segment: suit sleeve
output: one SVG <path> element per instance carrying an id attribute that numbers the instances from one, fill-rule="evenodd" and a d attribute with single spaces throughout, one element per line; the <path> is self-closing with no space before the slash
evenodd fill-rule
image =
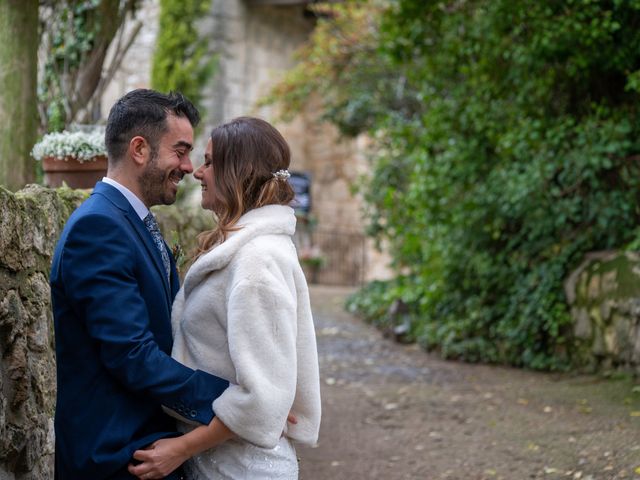
<path id="1" fill-rule="evenodd" d="M 67 237 L 61 261 L 61 274 L 66 293 L 73 304 L 77 315 L 84 320 L 89 334 L 96 342 L 103 365 L 128 390 L 149 395 L 159 403 L 191 420 L 206 424 L 213 418 L 211 403 L 228 387 L 228 382 L 202 371 L 195 371 L 177 362 L 159 348 L 149 327 L 149 315 L 145 301 L 140 291 L 135 270 L 134 253 L 129 235 L 124 234 L 121 225 L 109 217 L 95 215 L 81 218 L 73 226 Z"/>
<path id="2" fill-rule="evenodd" d="M 236 372 L 237 385 L 230 386 L 213 404 L 219 418 L 236 434 L 248 441 L 266 448 L 275 447 L 286 425 L 286 419 L 295 398 L 297 369 L 296 342 L 296 302 L 286 285 L 276 282 L 272 276 L 263 274 L 261 279 L 240 283 L 231 292 L 228 305 L 228 334 L 229 350 Z"/>

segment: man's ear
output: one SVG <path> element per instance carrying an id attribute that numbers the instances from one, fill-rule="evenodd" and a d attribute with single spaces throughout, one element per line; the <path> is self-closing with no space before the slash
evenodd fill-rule
<path id="1" fill-rule="evenodd" d="M 136 165 L 143 166 L 147 163 L 150 157 L 150 147 L 148 141 L 144 137 L 140 136 L 135 136 L 130 140 L 129 147 L 129 155 L 132 159 Z"/>

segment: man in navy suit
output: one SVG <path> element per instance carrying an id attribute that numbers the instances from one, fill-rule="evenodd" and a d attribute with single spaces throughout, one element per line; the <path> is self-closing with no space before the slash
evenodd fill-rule
<path id="1" fill-rule="evenodd" d="M 193 172 L 190 156 L 193 142 L 193 127 L 200 121 L 196 108 L 180 94 L 164 95 L 151 90 L 134 90 L 119 100 L 109 114 L 105 138 L 109 161 L 107 177 L 97 184 L 91 195 L 69 218 L 55 250 L 51 273 L 51 285 L 56 341 L 57 371 L 57 403 L 55 419 L 56 445 L 56 478 L 62 480 L 135 479 L 127 470 L 134 451 L 149 445 L 159 438 L 176 435 L 174 421 L 163 412 L 163 406 L 188 419 L 207 425 L 213 417 L 212 401 L 228 386 L 227 382 L 202 371 L 192 370 L 171 359 L 172 335 L 170 320 L 171 305 L 180 285 L 173 258 L 148 211 L 153 205 L 174 203 L 178 186 L 184 175 Z M 174 472 L 170 478 L 180 479 L 180 472 Z"/>

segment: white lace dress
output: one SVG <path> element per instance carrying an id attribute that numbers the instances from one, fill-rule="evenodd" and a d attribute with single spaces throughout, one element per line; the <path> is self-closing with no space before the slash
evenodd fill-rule
<path id="1" fill-rule="evenodd" d="M 298 479 L 298 464 L 295 450 L 291 441 L 283 436 L 276 447 L 272 449 L 262 448 L 242 440 L 230 440 L 216 448 L 195 457 L 188 461 L 183 467 L 187 480 L 262 480 L 266 479 L 293 480 Z"/>

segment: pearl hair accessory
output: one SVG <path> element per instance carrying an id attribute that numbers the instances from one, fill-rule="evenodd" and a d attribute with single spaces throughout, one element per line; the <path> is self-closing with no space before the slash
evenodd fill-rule
<path id="1" fill-rule="evenodd" d="M 279 180 L 288 180 L 291 176 L 288 170 L 284 169 L 279 170 L 279 171 L 272 173 L 273 176 Z"/>

